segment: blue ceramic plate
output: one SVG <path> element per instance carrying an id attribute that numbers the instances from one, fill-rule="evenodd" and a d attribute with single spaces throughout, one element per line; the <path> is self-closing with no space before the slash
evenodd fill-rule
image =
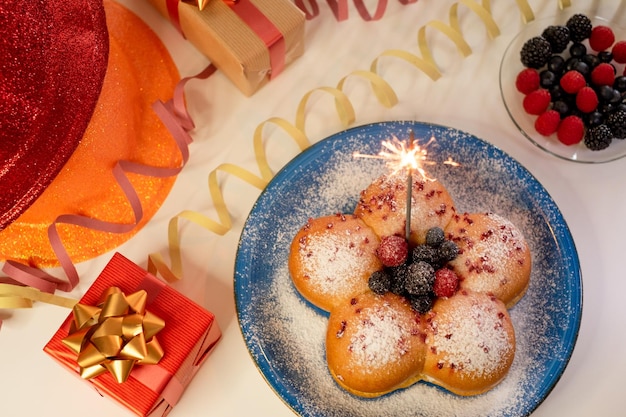
<path id="1" fill-rule="evenodd" d="M 334 135 L 316 144 L 296 157 L 277 174 L 255 204 L 243 229 L 236 260 L 235 281 L 236 308 L 242 332 L 252 357 L 265 379 L 290 408 L 302 416 L 414 416 L 445 417 L 462 415 L 466 417 L 527 416 L 546 398 L 561 376 L 574 348 L 582 313 L 582 288 L 578 257 L 572 237 L 559 209 L 543 187 L 526 169 L 502 151 L 471 135 L 451 128 L 414 122 L 388 122 L 357 127 Z M 327 315 L 303 300 L 292 286 L 287 267 L 289 246 L 293 237 L 308 218 L 353 210 L 360 190 L 388 169 L 382 160 L 355 158 L 352 153 L 377 154 L 381 149 L 381 141 L 394 135 L 403 140 L 412 130 L 421 145 L 434 136 L 435 141 L 428 145 L 429 158 L 436 164 L 427 167 L 431 177 L 435 177 L 447 187 L 459 211 L 492 211 L 507 217 L 523 231 L 532 250 L 533 266 L 530 288 L 522 300 L 510 311 L 517 335 L 517 353 L 510 372 L 502 383 L 486 394 L 474 397 L 460 397 L 427 383 L 419 383 L 376 399 L 363 399 L 350 395 L 336 385 L 327 370 L 324 349 Z M 443 163 L 450 159 L 460 166 Z"/>

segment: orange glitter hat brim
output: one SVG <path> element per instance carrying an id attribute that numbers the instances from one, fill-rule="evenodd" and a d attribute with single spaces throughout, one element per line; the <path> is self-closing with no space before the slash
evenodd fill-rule
<path id="1" fill-rule="evenodd" d="M 182 163 L 182 157 L 171 135 L 151 108 L 153 101 L 170 99 L 179 78 L 178 71 L 167 50 L 153 31 L 140 19 L 126 8 L 110 0 L 104 0 L 110 39 L 109 61 L 103 87 L 93 116 L 80 144 L 63 169 L 33 205 L 16 220 L 0 233 L 0 260 L 9 259 L 39 267 L 57 266 L 58 262 L 48 239 L 47 228 L 62 214 L 78 214 L 109 222 L 131 224 L 135 222 L 134 214 L 124 193 L 111 172 L 118 161 L 124 160 L 156 167 L 177 167 Z M 160 178 L 129 174 L 129 178 L 141 201 L 144 215 L 130 233 L 107 233 L 72 225 L 58 224 L 57 228 L 64 246 L 73 262 L 85 261 L 115 248 L 136 234 L 156 212 L 166 198 L 174 183 L 175 177 Z"/>

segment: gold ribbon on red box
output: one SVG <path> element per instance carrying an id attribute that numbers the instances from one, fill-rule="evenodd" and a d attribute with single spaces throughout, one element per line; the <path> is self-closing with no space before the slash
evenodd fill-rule
<path id="1" fill-rule="evenodd" d="M 77 355 L 77 362 L 80 368 L 80 376 L 85 379 L 90 379 L 109 371 L 119 384 L 126 381 L 135 365 L 153 365 L 158 363 L 165 354 L 156 336 L 166 325 L 162 319 L 146 310 L 147 294 L 143 289 L 127 296 L 118 287 L 111 287 L 103 295 L 101 302 L 96 306 L 76 304 L 73 309 L 73 319 L 68 336 L 62 342 Z"/>

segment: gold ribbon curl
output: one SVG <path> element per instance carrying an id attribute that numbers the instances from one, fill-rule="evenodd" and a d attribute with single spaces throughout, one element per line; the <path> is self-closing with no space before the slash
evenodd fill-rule
<path id="1" fill-rule="evenodd" d="M 162 319 L 146 310 L 147 294 L 143 289 L 127 296 L 118 287 L 111 287 L 104 293 L 101 302 L 96 306 L 77 304 L 73 307 L 73 319 L 68 336 L 61 341 L 76 354 L 81 378 L 90 379 L 109 371 L 119 384 L 126 381 L 135 365 L 153 365 L 158 363 L 165 354 L 155 335 L 166 326 Z"/>
<path id="2" fill-rule="evenodd" d="M 469 9 L 484 25 L 490 40 L 500 35 L 500 30 L 492 13 L 490 0 L 483 0 L 479 3 L 472 0 L 460 0 L 450 6 L 448 13 L 449 24 L 439 20 L 429 21 L 418 29 L 417 42 L 421 56 L 401 49 L 391 49 L 383 51 L 372 61 L 368 70 L 360 70 L 354 71 L 341 79 L 336 87 L 318 87 L 306 93 L 298 104 L 294 124 L 278 116 L 267 119 L 256 127 L 253 137 L 253 145 L 256 161 L 260 176 L 236 165 L 224 163 L 209 173 L 209 192 L 218 217 L 217 221 L 195 211 L 186 210 L 171 218 L 168 229 L 169 253 L 172 266 L 170 270 L 159 254 L 150 254 L 149 272 L 159 272 L 166 277 L 170 276 L 174 279 L 182 273 L 182 265 L 180 251 L 179 221 L 183 219 L 190 221 L 215 234 L 224 235 L 232 228 L 232 220 L 217 178 L 219 171 L 236 177 L 262 191 L 274 175 L 269 163 L 264 147 L 264 128 L 268 125 L 276 125 L 286 132 L 302 151 L 312 144 L 305 131 L 306 119 L 309 101 L 313 95 L 319 92 L 327 93 L 334 97 L 336 112 L 343 127 L 351 125 L 356 119 L 353 105 L 345 91 L 347 79 L 357 77 L 369 81 L 372 91 L 381 105 L 388 108 L 395 106 L 398 101 L 396 93 L 386 80 L 378 73 L 378 63 L 385 58 L 396 58 L 407 62 L 434 81 L 441 77 L 442 73 L 434 59 L 427 41 L 427 31 L 435 30 L 441 33 L 454 43 L 463 59 L 473 53 L 461 30 L 459 7 L 463 6 Z M 534 13 L 527 0 L 514 0 L 524 25 L 534 20 Z M 558 8 L 563 9 L 571 5 L 571 0 L 557 0 Z"/>

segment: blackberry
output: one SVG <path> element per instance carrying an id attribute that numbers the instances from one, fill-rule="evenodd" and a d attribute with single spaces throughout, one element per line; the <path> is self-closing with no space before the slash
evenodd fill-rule
<path id="1" fill-rule="evenodd" d="M 430 246 L 426 244 L 417 245 L 412 251 L 411 258 L 413 263 L 423 261 L 428 263 L 432 265 L 438 263 L 439 257 L 437 252 L 437 248 Z"/>
<path id="2" fill-rule="evenodd" d="M 523 65 L 527 67 L 538 69 L 546 64 L 551 55 L 551 47 L 549 42 L 541 36 L 536 36 L 526 41 L 522 47 L 520 54 L 520 58 Z"/>
<path id="3" fill-rule="evenodd" d="M 407 265 L 402 265 L 400 266 L 386 269 L 390 276 L 390 284 L 389 291 L 397 295 L 404 296 L 406 293 L 405 289 L 405 285 L 407 273 Z"/>
<path id="4" fill-rule="evenodd" d="M 416 311 L 421 314 L 425 314 L 431 309 L 433 302 L 433 297 L 429 296 L 420 296 L 418 297 L 411 297 L 410 300 L 411 307 Z"/>
<path id="5" fill-rule="evenodd" d="M 445 239 L 445 235 L 443 230 L 439 227 L 433 227 L 428 230 L 426 234 L 426 244 L 432 247 L 436 247 L 443 243 Z"/>
<path id="6" fill-rule="evenodd" d="M 584 139 L 584 143 L 587 148 L 593 151 L 597 151 L 605 149 L 609 146 L 612 140 L 613 135 L 609 127 L 605 123 L 600 125 L 587 129 Z"/>
<path id="7" fill-rule="evenodd" d="M 592 29 L 592 25 L 591 21 L 588 17 L 583 14 L 576 14 L 570 17 L 566 23 L 566 27 L 569 29 L 570 39 L 575 42 L 580 42 L 589 37 L 591 33 Z"/>
<path id="8" fill-rule="evenodd" d="M 439 247 L 437 251 L 440 260 L 440 264 L 442 265 L 453 260 L 457 257 L 459 253 L 459 249 L 456 243 L 450 240 L 445 240 Z"/>
<path id="9" fill-rule="evenodd" d="M 622 110 L 616 110 L 608 116 L 607 120 L 607 124 L 615 138 L 623 139 L 626 138 L 626 111 Z"/>
<path id="10" fill-rule="evenodd" d="M 368 285 L 371 291 L 379 295 L 385 294 L 386 292 L 390 291 L 391 287 L 392 278 L 386 271 L 380 270 L 382 271 L 376 271 L 369 276 Z"/>
<path id="11" fill-rule="evenodd" d="M 566 48 L 570 41 L 570 36 L 569 29 L 565 26 L 551 25 L 544 29 L 542 36 L 550 43 L 551 47 L 553 53 L 559 53 L 563 52 Z"/>
<path id="12" fill-rule="evenodd" d="M 422 261 L 420 262 L 412 263 L 407 268 L 406 278 L 404 286 L 406 292 L 412 296 L 423 296 L 431 293 L 435 279 L 435 269 L 428 263 Z"/>

